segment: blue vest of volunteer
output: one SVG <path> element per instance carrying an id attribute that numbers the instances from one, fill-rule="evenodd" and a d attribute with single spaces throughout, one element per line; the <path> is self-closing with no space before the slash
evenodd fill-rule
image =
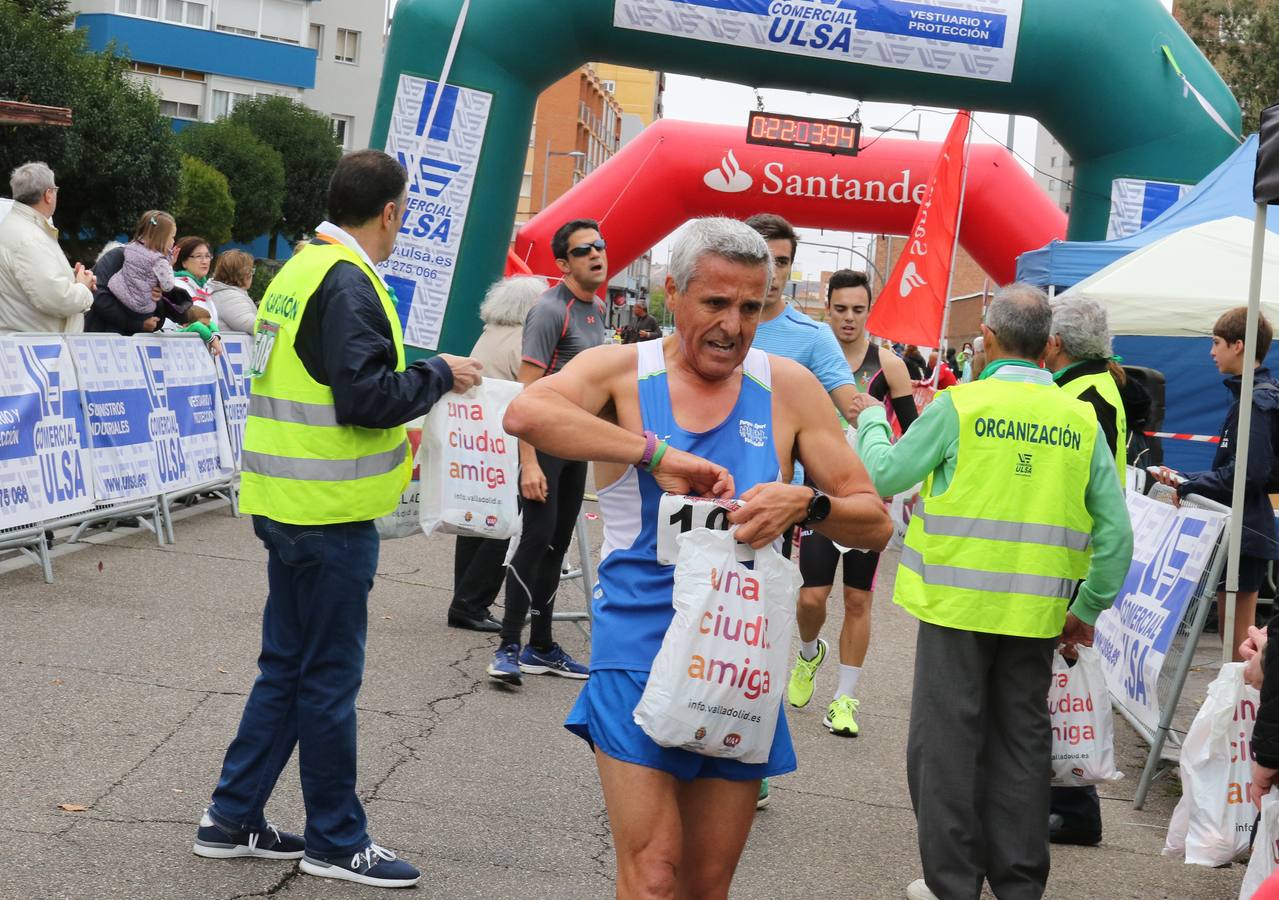
<path id="1" fill-rule="evenodd" d="M 610 669 L 648 672 L 673 616 L 672 598 L 674 566 L 659 565 L 656 560 L 659 500 L 663 492 L 650 473 L 631 466 L 620 479 L 598 492 L 605 533 L 593 605 L 591 671 Z M 739 397 L 733 409 L 717 427 L 697 434 L 680 428 L 672 410 L 662 340 L 638 344 L 638 390 L 643 427 L 668 441 L 669 445 L 728 467 L 739 495 L 760 482 L 776 481 L 780 472 L 773 437 L 771 378 L 768 356 L 752 348 L 744 361 Z"/>

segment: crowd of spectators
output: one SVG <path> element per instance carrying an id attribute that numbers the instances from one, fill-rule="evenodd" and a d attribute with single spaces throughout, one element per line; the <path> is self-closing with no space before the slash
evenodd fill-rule
<path id="1" fill-rule="evenodd" d="M 54 172 L 43 162 L 28 162 L 11 172 L 12 207 L 0 221 L 0 333 L 26 332 L 65 333 L 100 332 L 127 335 L 165 331 L 192 331 L 199 334 L 214 353 L 220 352 L 219 329 L 250 332 L 257 308 L 248 291 L 254 276 L 254 258 L 241 250 L 227 250 L 215 259 L 214 249 L 206 239 L 194 235 L 178 236 L 174 218 L 163 210 L 148 210 L 140 216 L 127 243 L 109 243 L 90 268 L 78 260 L 72 266 L 60 245 L 53 221 L 59 191 Z"/>

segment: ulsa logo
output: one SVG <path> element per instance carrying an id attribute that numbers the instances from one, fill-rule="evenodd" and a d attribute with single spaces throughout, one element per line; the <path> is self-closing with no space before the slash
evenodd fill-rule
<path id="1" fill-rule="evenodd" d="M 728 193 L 737 193 L 749 189 L 753 183 L 753 178 L 740 167 L 731 149 L 725 153 L 719 166 L 704 174 L 704 183 L 713 190 Z"/>
<path id="2" fill-rule="evenodd" d="M 910 261 L 905 268 L 899 287 L 899 293 L 903 298 L 907 296 L 915 289 L 925 286 L 927 282 L 917 271 L 916 266 L 914 261 Z"/>

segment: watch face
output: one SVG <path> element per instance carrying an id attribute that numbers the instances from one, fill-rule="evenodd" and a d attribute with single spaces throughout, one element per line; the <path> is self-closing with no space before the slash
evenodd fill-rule
<path id="1" fill-rule="evenodd" d="M 817 522 L 822 521 L 828 517 L 831 509 L 831 501 L 829 497 L 823 493 L 816 491 L 814 496 L 810 502 L 808 521 L 813 522 Z"/>

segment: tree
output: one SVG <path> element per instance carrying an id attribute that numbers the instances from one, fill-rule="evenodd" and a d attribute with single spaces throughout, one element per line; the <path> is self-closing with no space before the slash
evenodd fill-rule
<path id="1" fill-rule="evenodd" d="M 278 236 L 283 235 L 292 241 L 313 229 L 324 219 L 328 182 L 341 155 L 327 118 L 291 98 L 276 96 L 260 96 L 252 100 L 237 103 L 230 117 L 230 121 L 247 126 L 259 140 L 278 151 L 284 165 L 285 185 L 281 219 L 272 227 L 269 255 L 275 259 Z"/>
<path id="2" fill-rule="evenodd" d="M 193 234 L 202 236 L 215 247 L 230 241 L 236 207 L 229 191 L 227 178 L 214 167 L 190 155 L 183 155 L 178 199 L 173 210 L 180 235 Z"/>
<path id="3" fill-rule="evenodd" d="M 140 213 L 149 208 L 168 208 L 176 194 L 179 168 L 170 121 L 161 114 L 154 94 L 129 78 L 127 61 L 110 49 L 100 55 L 86 51 L 83 32 L 71 31 L 58 24 L 66 6 L 53 0 L 0 0 L 0 95 L 6 99 L 72 108 L 72 127 L 0 125 L 0 176 L 27 161 L 40 160 L 53 168 L 61 188 L 55 217 L 70 256 L 90 262 L 97 247 L 120 233 L 131 231 Z"/>
<path id="4" fill-rule="evenodd" d="M 183 151 L 207 163 L 226 175 L 235 213 L 231 233 L 232 240 L 249 242 L 273 229 L 280 219 L 284 188 L 284 168 L 279 153 L 256 138 L 246 126 L 223 119 L 213 123 L 190 126 L 179 135 L 179 144 Z"/>
<path id="5" fill-rule="evenodd" d="M 1234 93 L 1242 109 L 1245 134 L 1258 130 L 1260 110 L 1279 101 L 1279 5 L 1272 0 L 1177 0 L 1174 11 L 1177 19 Z"/>

